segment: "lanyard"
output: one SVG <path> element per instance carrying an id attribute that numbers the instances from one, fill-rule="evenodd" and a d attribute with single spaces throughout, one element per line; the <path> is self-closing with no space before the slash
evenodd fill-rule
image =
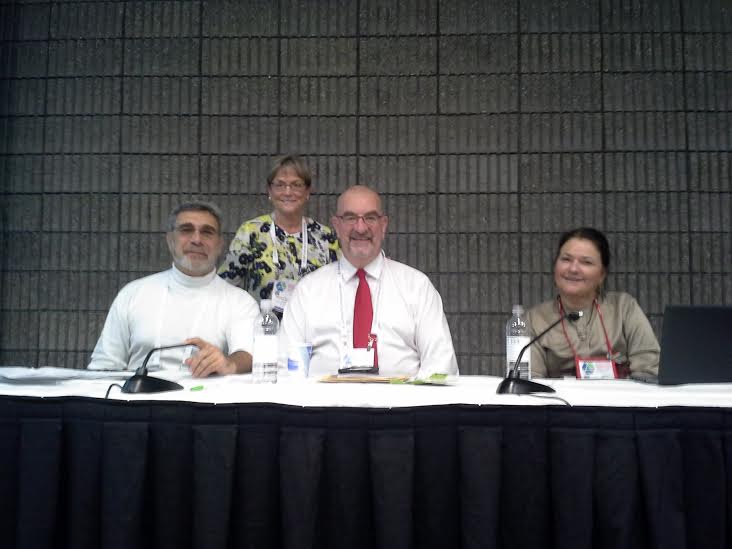
<path id="1" fill-rule="evenodd" d="M 603 331 L 608 353 L 607 358 L 612 360 L 614 353 L 606 329 L 602 313 L 598 303 L 594 298 L 593 303 L 597 311 Z M 578 356 L 575 348 L 568 336 L 564 320 L 565 313 L 560 297 L 559 300 L 559 307 L 562 320 L 562 328 L 565 338 L 571 349 L 576 360 Z"/>
<path id="2" fill-rule="evenodd" d="M 337 264 L 337 269 L 339 292 L 338 291 L 339 301 L 339 307 L 341 322 L 341 344 L 344 351 L 348 348 L 348 332 L 344 312 L 342 291 L 344 282 L 342 273 L 340 259 Z M 377 293 L 372 322 L 371 332 L 373 333 L 373 327 L 375 323 L 377 327 L 381 325 L 378 320 L 378 316 L 381 292 L 383 285 L 384 272 L 386 272 L 387 264 L 384 252 L 382 249 L 383 264 L 381 276 L 379 278 L 379 287 Z"/>
<path id="3" fill-rule="evenodd" d="M 304 216 L 302 218 L 301 227 L 302 243 L 300 267 L 300 275 L 305 271 L 307 265 L 308 249 L 308 240 L 307 223 Z M 271 214 L 272 221 L 269 232 L 273 247 L 272 258 L 275 269 L 279 270 L 279 254 L 277 249 L 279 241 L 276 237 L 275 220 L 275 213 Z"/>

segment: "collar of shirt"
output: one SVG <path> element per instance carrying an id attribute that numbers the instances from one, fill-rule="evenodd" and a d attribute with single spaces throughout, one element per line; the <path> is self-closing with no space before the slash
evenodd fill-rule
<path id="1" fill-rule="evenodd" d="M 202 288 L 210 284 L 217 275 L 216 273 L 216 269 L 214 269 L 208 274 L 201 276 L 189 276 L 177 269 L 174 263 L 171 270 L 171 278 L 173 283 L 182 287 L 191 289 Z"/>
<path id="2" fill-rule="evenodd" d="M 364 269 L 369 277 L 379 281 L 384 267 L 385 261 L 383 253 L 379 253 L 377 257 L 364 267 Z M 350 263 L 344 256 L 341 256 L 340 260 L 340 269 L 345 283 L 356 277 L 357 268 Z"/>

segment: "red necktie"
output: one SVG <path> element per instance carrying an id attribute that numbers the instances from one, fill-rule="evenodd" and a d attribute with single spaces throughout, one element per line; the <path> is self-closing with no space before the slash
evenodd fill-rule
<path id="1" fill-rule="evenodd" d="M 366 272 L 362 269 L 358 269 L 357 274 L 359 282 L 355 297 L 353 325 L 353 348 L 363 348 L 367 347 L 372 324 L 373 314 L 373 309 L 370 289 L 366 279 Z"/>

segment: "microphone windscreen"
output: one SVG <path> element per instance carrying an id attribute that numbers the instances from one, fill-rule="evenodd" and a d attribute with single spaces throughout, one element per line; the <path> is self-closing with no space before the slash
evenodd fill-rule
<path id="1" fill-rule="evenodd" d="M 572 321 L 576 321 L 577 320 L 583 316 L 583 312 L 581 311 L 574 311 L 572 312 L 568 312 L 566 316 L 568 320 Z"/>

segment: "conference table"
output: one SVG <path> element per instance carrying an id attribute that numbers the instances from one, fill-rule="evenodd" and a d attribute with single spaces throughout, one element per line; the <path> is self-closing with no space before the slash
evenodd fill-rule
<path id="1" fill-rule="evenodd" d="M 547 380 L 558 396 L 495 395 L 499 377 L 462 376 L 449 386 L 372 383 L 322 383 L 317 380 L 281 377 L 276 385 L 253 384 L 249 375 L 194 380 L 184 372 L 155 373 L 181 382 L 184 390 L 150 395 L 127 395 L 114 386 L 105 400 L 107 388 L 131 375 L 54 369 L 0 368 L 0 547 L 7 548 L 406 548 L 732 548 L 732 386 L 724 384 L 664 387 L 632 381 Z"/>

